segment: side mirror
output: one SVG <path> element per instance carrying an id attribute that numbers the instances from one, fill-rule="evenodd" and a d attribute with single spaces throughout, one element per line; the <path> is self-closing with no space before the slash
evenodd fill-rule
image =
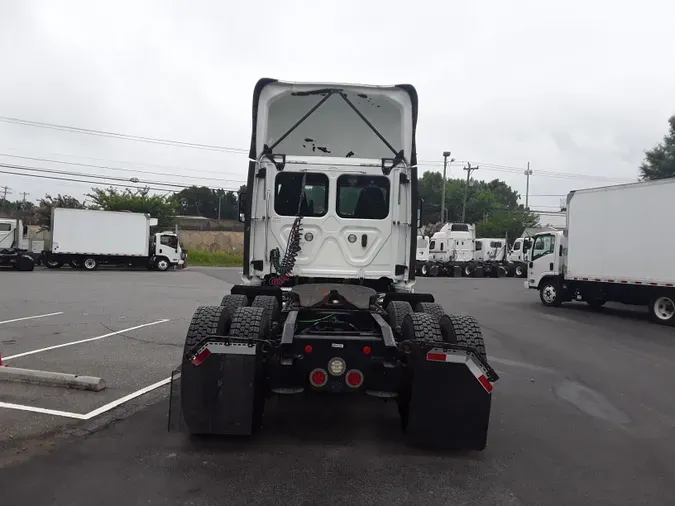
<path id="1" fill-rule="evenodd" d="M 247 193 L 245 192 L 240 192 L 238 198 L 238 210 L 239 222 L 245 222 L 246 216 L 245 210 L 246 206 L 246 201 Z"/>

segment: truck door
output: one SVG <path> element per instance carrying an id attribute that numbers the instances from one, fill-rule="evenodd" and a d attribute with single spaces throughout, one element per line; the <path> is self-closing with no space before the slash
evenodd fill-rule
<path id="1" fill-rule="evenodd" d="M 541 279 L 546 276 L 557 274 L 556 269 L 557 262 L 556 257 L 557 235 L 552 233 L 538 234 L 534 237 L 528 272 L 528 282 L 530 287 L 537 288 Z"/>

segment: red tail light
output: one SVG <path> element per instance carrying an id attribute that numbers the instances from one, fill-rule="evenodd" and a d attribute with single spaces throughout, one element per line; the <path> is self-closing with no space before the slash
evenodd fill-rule
<path id="1" fill-rule="evenodd" d="M 312 345 L 308 345 L 310 344 L 306 345 L 304 349 L 306 354 L 312 353 L 313 349 Z"/>
<path id="2" fill-rule="evenodd" d="M 363 383 L 364 377 L 361 371 L 357 370 L 351 370 L 346 373 L 345 377 L 347 385 L 352 388 L 356 388 L 360 387 Z"/>
<path id="3" fill-rule="evenodd" d="M 317 387 L 324 387 L 328 380 L 328 374 L 325 370 L 317 368 L 312 371 L 309 378 L 312 386 Z"/>
<path id="4" fill-rule="evenodd" d="M 363 353 L 367 355 L 369 355 L 371 352 L 371 347 L 369 346 L 364 346 L 363 349 Z"/>

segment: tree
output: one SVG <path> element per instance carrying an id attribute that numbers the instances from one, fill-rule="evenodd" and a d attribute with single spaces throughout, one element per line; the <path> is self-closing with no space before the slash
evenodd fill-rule
<path id="1" fill-rule="evenodd" d="M 664 137 L 663 142 L 659 143 L 652 149 L 645 152 L 645 161 L 640 165 L 641 180 L 652 180 L 675 177 L 675 114 L 669 118 L 669 133 Z"/>
<path id="2" fill-rule="evenodd" d="M 40 226 L 40 230 L 51 230 L 51 225 L 52 211 L 54 207 L 67 208 L 83 209 L 86 207 L 85 202 L 81 202 L 77 199 L 71 196 L 58 194 L 55 198 L 47 194 L 44 198 L 39 201 L 37 208 L 35 208 L 35 216 L 37 224 Z"/>
<path id="3" fill-rule="evenodd" d="M 168 195 L 150 194 L 148 188 L 131 190 L 127 189 L 121 190 L 111 187 L 106 189 L 92 188 L 92 193 L 87 195 L 92 201 L 92 208 L 110 211 L 124 211 L 149 214 L 152 218 L 158 218 L 158 227 L 169 227 L 174 224 L 176 213 L 180 205 L 174 195 Z"/>
<path id="4" fill-rule="evenodd" d="M 468 188 L 465 223 L 476 223 L 478 233 L 483 236 L 503 237 L 506 233 L 510 237 L 518 237 L 525 228 L 536 222 L 536 217 L 518 204 L 519 194 L 503 181 L 496 180 L 489 181 L 471 180 Z M 440 172 L 425 172 L 419 180 L 418 190 L 420 197 L 424 199 L 423 219 L 428 223 L 438 223 L 437 227 L 428 227 L 430 231 L 436 231 L 442 227 L 440 214 L 442 193 L 442 176 Z M 461 220 L 466 180 L 457 178 L 446 181 L 446 216 L 449 222 L 457 222 Z"/>
<path id="5" fill-rule="evenodd" d="M 206 187 L 201 187 L 193 186 L 182 190 L 175 195 L 180 204 L 180 213 L 184 215 L 199 216 L 215 219 L 237 219 L 238 201 L 237 193 L 220 189 L 216 190 Z"/>

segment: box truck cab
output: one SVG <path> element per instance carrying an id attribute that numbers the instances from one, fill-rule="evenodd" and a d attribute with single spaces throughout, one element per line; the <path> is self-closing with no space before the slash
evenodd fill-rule
<path id="1" fill-rule="evenodd" d="M 28 271 L 34 269 L 35 261 L 28 251 L 30 243 L 28 236 L 28 229 L 20 219 L 6 218 L 0 218 L 0 266 L 11 267 L 19 270 Z"/>

